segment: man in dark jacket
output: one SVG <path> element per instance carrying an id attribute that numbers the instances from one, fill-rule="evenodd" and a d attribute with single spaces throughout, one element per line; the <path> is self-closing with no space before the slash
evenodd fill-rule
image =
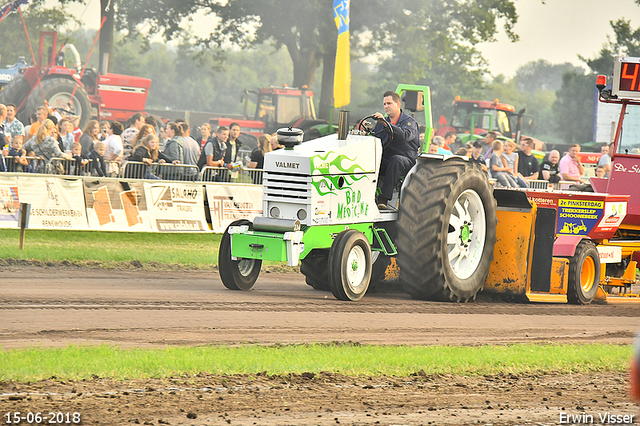
<path id="1" fill-rule="evenodd" d="M 232 167 L 231 163 L 237 162 L 238 153 L 243 143 L 237 139 L 241 132 L 240 126 L 237 122 L 232 122 L 229 127 L 229 138 L 226 144 L 226 151 L 224 159 L 227 168 L 231 169 Z"/>
<path id="2" fill-rule="evenodd" d="M 208 139 L 201 152 L 198 162 L 198 166 L 201 170 L 205 167 L 224 167 L 225 163 L 224 156 L 227 149 L 226 141 L 227 142 L 229 135 L 229 130 L 223 126 L 219 126 L 214 137 Z"/>
<path id="3" fill-rule="evenodd" d="M 383 156 L 380 171 L 380 175 L 385 177 L 378 200 L 378 208 L 382 210 L 388 210 L 387 202 L 392 198 L 394 188 L 398 182 L 413 166 L 419 154 L 420 145 L 418 124 L 412 117 L 402 112 L 400 96 L 392 91 L 386 91 L 383 96 L 383 105 L 387 118 L 378 112 L 372 115 L 380 121 L 384 119 L 390 127 L 391 132 L 383 132 L 385 127 L 384 123 L 378 122 L 374 130 L 375 133 L 381 132 L 380 137 L 383 147 Z"/>

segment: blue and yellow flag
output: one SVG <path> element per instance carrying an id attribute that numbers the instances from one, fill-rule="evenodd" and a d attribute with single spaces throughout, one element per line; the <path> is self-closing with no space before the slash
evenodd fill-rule
<path id="1" fill-rule="evenodd" d="M 350 70 L 350 43 L 349 18 L 350 0 L 334 0 L 333 7 L 333 13 L 335 22 L 338 29 L 337 50 L 336 55 L 334 77 L 334 107 L 340 107 L 350 104 L 350 98 L 351 75 Z"/>

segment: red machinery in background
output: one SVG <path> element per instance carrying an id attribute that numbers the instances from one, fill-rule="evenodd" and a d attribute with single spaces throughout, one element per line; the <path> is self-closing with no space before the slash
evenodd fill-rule
<path id="1" fill-rule="evenodd" d="M 18 106 L 17 116 L 23 123 L 28 124 L 30 115 L 34 113 L 37 107 L 45 104 L 66 114 L 80 116 L 80 127 L 83 128 L 90 119 L 94 118 L 121 121 L 125 121 L 135 113 L 144 111 L 148 90 L 152 81 L 145 78 L 108 73 L 100 74 L 91 68 L 83 68 L 78 52 L 72 44 L 66 44 L 57 51 L 57 32 L 41 31 L 37 62 L 23 70 L 21 75 L 13 79 L 0 93 L 0 103 L 6 104 L 12 103 Z M 65 66 L 67 52 L 72 54 L 75 62 L 73 67 Z M 42 60 L 46 50 L 46 61 Z"/>

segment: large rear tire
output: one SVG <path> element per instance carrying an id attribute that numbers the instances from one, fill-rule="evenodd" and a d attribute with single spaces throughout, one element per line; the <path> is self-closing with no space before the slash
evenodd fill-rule
<path id="1" fill-rule="evenodd" d="M 36 111 L 37 107 L 43 105 L 43 92 L 44 97 L 52 108 L 61 108 L 70 112 L 80 117 L 80 122 L 79 126 L 82 130 L 92 117 L 92 110 L 90 100 L 82 85 L 78 85 L 76 90 L 76 82 L 65 78 L 50 78 L 42 81 L 42 92 L 39 87 L 36 87 L 29 97 L 26 103 L 26 111 Z M 74 94 L 71 104 L 69 104 L 72 92 Z"/>
<path id="2" fill-rule="evenodd" d="M 496 240 L 496 201 L 486 173 L 473 163 L 455 158 L 444 161 L 438 160 L 419 161 L 404 186 L 399 207 L 397 249 L 401 280 L 405 289 L 414 299 L 446 300 L 464 302 L 475 297 L 482 287 L 488 275 Z"/>
<path id="3" fill-rule="evenodd" d="M 305 280 L 307 284 L 316 290 L 325 291 L 330 291 L 328 268 L 328 254 L 326 250 L 313 250 L 306 258 L 301 261 L 300 272 L 305 275 Z"/>
<path id="4" fill-rule="evenodd" d="M 19 107 L 28 95 L 31 89 L 30 85 L 22 75 L 18 75 L 0 92 L 0 103 L 6 105 L 12 103 Z M 25 115 L 28 119 L 28 114 L 22 112 L 27 110 L 23 104 L 23 108 L 19 111 L 15 111 L 18 118 L 21 122 L 29 124 L 29 121 L 24 121 Z"/>
<path id="5" fill-rule="evenodd" d="M 354 301 L 360 300 L 366 293 L 368 289 L 371 277 L 372 264 L 370 244 L 366 237 L 361 232 L 354 230 L 347 230 L 340 233 L 335 239 L 330 250 L 328 268 L 330 289 L 337 300 Z"/>
<path id="6" fill-rule="evenodd" d="M 254 259 L 245 259 L 231 260 L 231 236 L 226 229 L 221 240 L 219 251 L 219 271 L 221 279 L 225 287 L 232 290 L 250 290 L 255 283 L 260 272 L 262 261 Z M 251 222 L 247 220 L 238 220 L 228 226 L 236 226 L 247 225 L 251 226 Z"/>
<path id="7" fill-rule="evenodd" d="M 600 277 L 600 262 L 599 253 L 594 243 L 590 240 L 583 240 L 577 245 L 574 256 L 569 257 L 569 262 L 568 291 L 567 296 L 570 303 L 586 305 L 591 303 L 594 299 L 598 289 Z"/>
<path id="8" fill-rule="evenodd" d="M 368 291 L 372 291 L 382 283 L 385 279 L 387 269 L 391 262 L 391 258 L 382 252 L 378 251 L 372 251 L 372 269 L 371 278 Z"/>

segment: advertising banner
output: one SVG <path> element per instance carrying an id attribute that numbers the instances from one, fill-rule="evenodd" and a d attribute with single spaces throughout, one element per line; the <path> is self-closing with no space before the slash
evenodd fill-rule
<path id="1" fill-rule="evenodd" d="M 50 229 L 83 230 L 89 229 L 87 220 L 83 190 L 83 182 L 79 179 L 68 179 L 56 177 L 29 177 L 17 176 L 20 202 L 32 204 L 29 223 L 29 229 Z"/>
<path id="2" fill-rule="evenodd" d="M 567 235 L 587 235 L 596 224 L 602 215 L 604 203 L 603 201 L 593 200 L 565 199 L 560 199 L 558 202 L 558 216 L 557 233 Z"/>
<path id="3" fill-rule="evenodd" d="M 84 191 L 88 220 L 90 228 L 95 230 L 116 231 L 135 231 L 148 232 L 152 231 L 148 213 L 143 182 L 116 181 L 111 179 L 99 180 L 93 180 L 85 179 L 84 184 Z"/>
<path id="4" fill-rule="evenodd" d="M 153 231 L 164 232 L 211 232 L 205 217 L 204 200 L 204 188 L 202 184 L 169 182 L 149 183 L 144 182 L 144 187 L 149 218 Z"/>
<path id="5" fill-rule="evenodd" d="M 17 178 L 14 176 L 4 176 L 0 175 L 0 228 L 18 228 L 18 218 L 20 205 Z"/>
<path id="6" fill-rule="evenodd" d="M 223 233 L 229 224 L 236 220 L 243 219 L 253 220 L 254 217 L 262 215 L 262 202 L 263 190 L 262 186 L 207 184 L 205 184 L 213 231 L 217 233 Z"/>

